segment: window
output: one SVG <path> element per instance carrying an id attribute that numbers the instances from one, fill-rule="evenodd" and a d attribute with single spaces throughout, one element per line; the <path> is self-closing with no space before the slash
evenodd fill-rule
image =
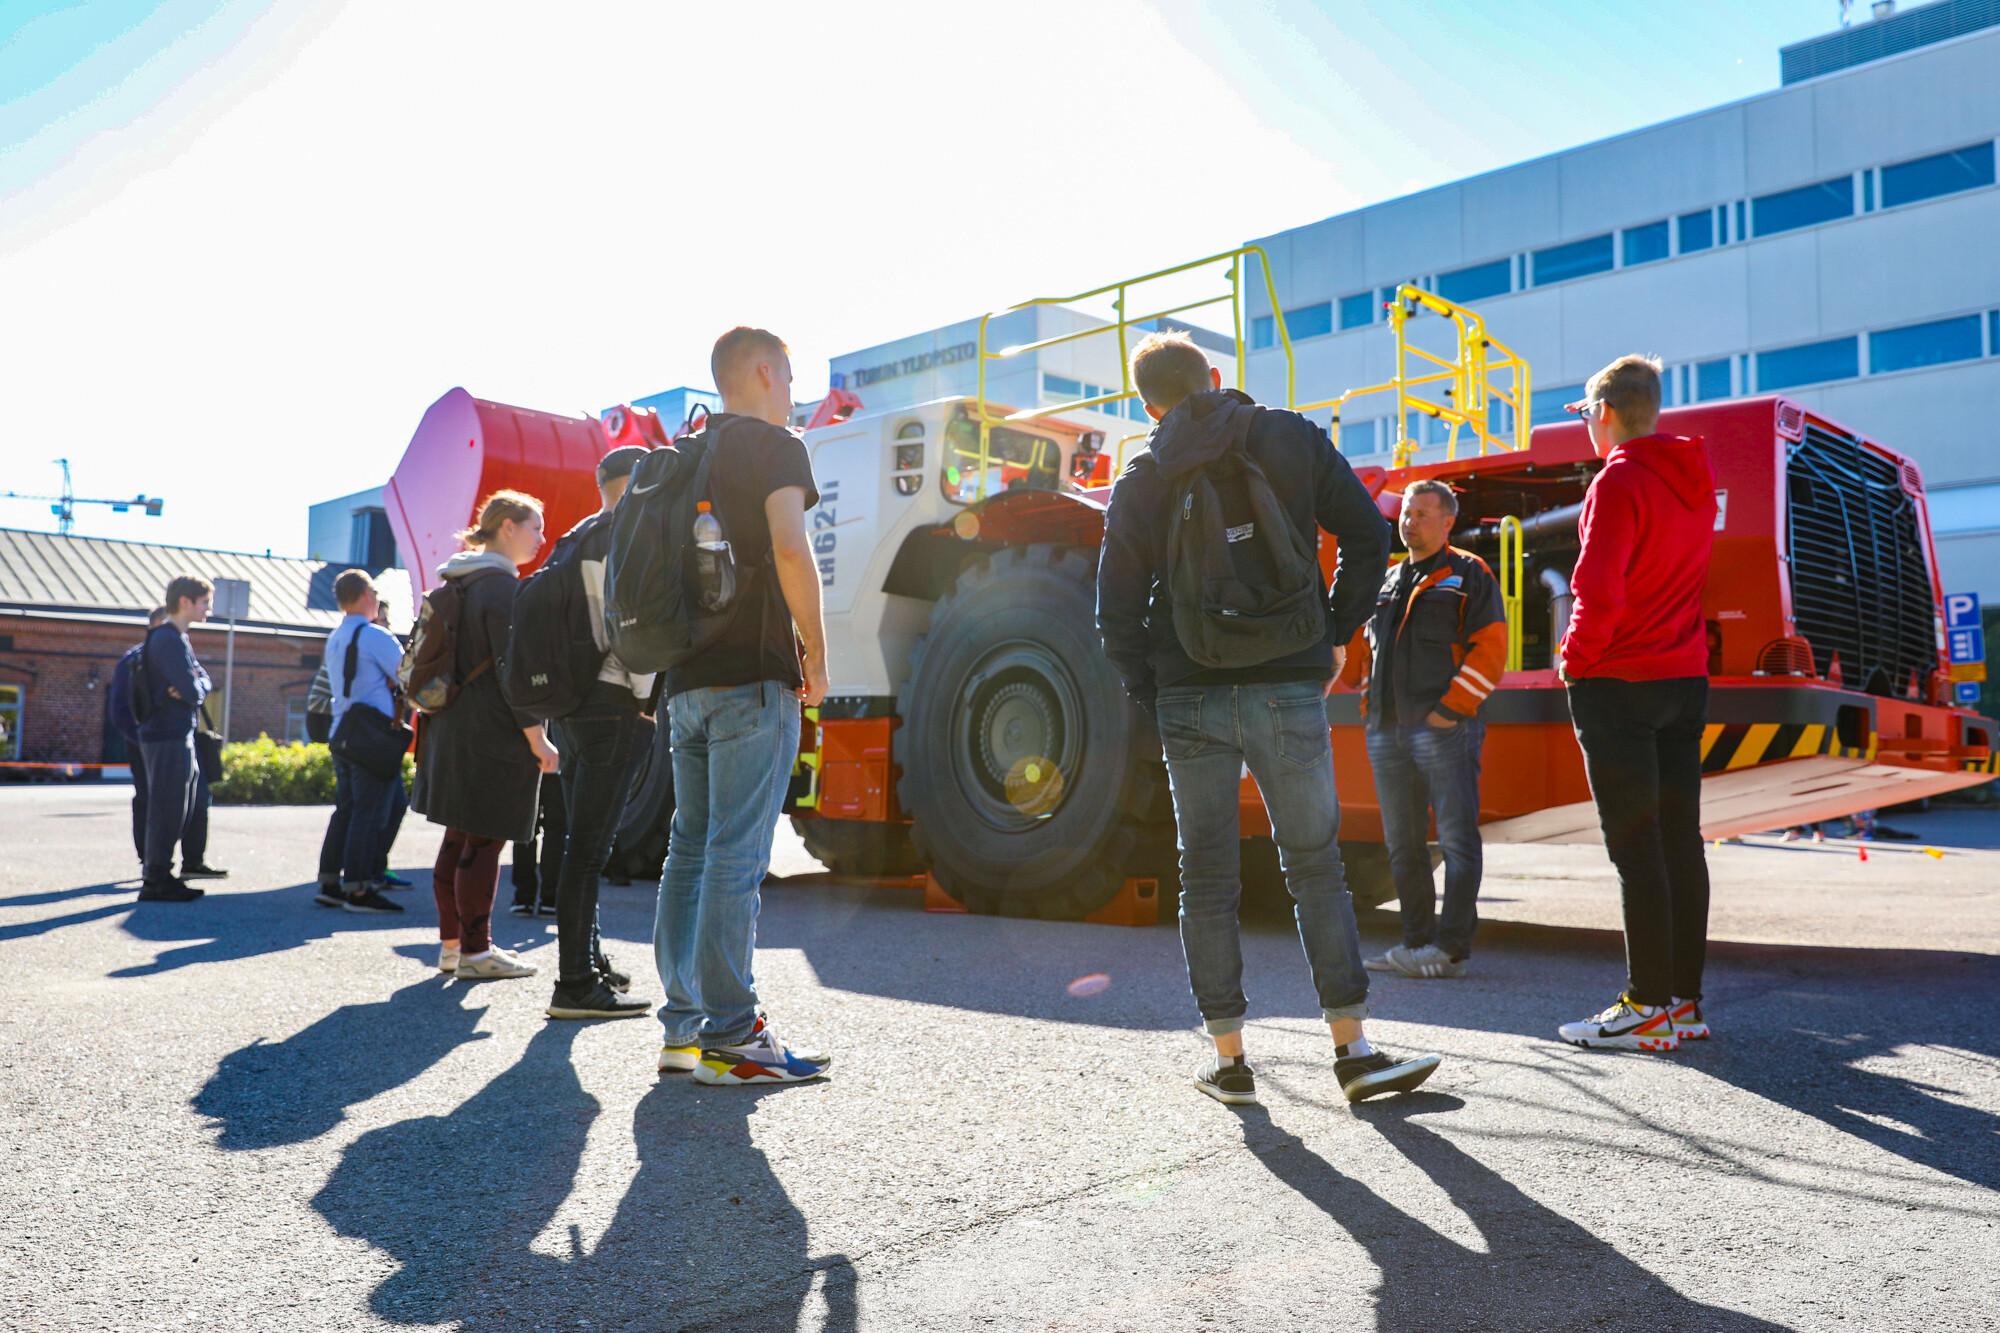
<path id="1" fill-rule="evenodd" d="M 1539 286 L 1607 271 L 1614 267 L 1612 234 L 1599 236 L 1535 251 L 1533 257 L 1533 282 Z"/>
<path id="2" fill-rule="evenodd" d="M 1342 422 L 1339 434 L 1339 449 L 1342 454 L 1353 457 L 1367 456 L 1377 452 L 1377 419 Z"/>
<path id="3" fill-rule="evenodd" d="M 0 760 L 14 761 L 19 759 L 21 751 L 21 730 L 23 706 L 23 687 L 16 685 L 0 685 Z"/>
<path id="4" fill-rule="evenodd" d="M 1626 229 L 1623 234 L 1623 264 L 1628 267 L 1664 259 L 1669 255 L 1669 224 L 1665 219 L 1645 226 Z"/>
<path id="5" fill-rule="evenodd" d="M 1372 324 L 1377 306 L 1372 292 L 1365 291 L 1341 298 L 1339 302 L 1339 327 L 1344 330 Z"/>
<path id="6" fill-rule="evenodd" d="M 1704 209 L 1697 212 L 1682 215 L 1677 220 L 1679 251 L 1683 255 L 1699 252 L 1713 247 L 1715 243 L 1715 217 L 1711 210 Z"/>
<path id="7" fill-rule="evenodd" d="M 1996 179 L 1994 143 L 1985 143 L 1881 168 L 1881 200 L 1884 208 L 1994 184 Z"/>
<path id="8" fill-rule="evenodd" d="M 1585 385 L 1579 384 L 1533 391 L 1530 402 L 1530 425 L 1548 424 L 1569 418 L 1563 409 L 1566 404 L 1584 397 Z"/>
<path id="9" fill-rule="evenodd" d="M 1916 368 L 1978 358 L 1981 354 L 1981 322 L 1976 314 L 1875 332 L 1869 339 L 1871 374 Z"/>
<path id="10" fill-rule="evenodd" d="M 1729 398 L 1732 392 L 1730 357 L 1723 358 L 1697 363 L 1694 368 L 1695 400 L 1703 402 Z"/>
<path id="11" fill-rule="evenodd" d="M 1856 377 L 1859 373 L 1859 349 L 1857 337 L 1835 339 L 1761 352 L 1756 355 L 1757 388 L 1760 393 L 1801 385 Z"/>
<path id="12" fill-rule="evenodd" d="M 1067 401 L 1083 397 L 1083 386 L 1078 380 L 1045 372 L 1042 377 L 1044 393 L 1059 401 Z"/>
<path id="13" fill-rule="evenodd" d="M 1380 304 L 1386 306 L 1394 303 L 1400 286 L 1405 285 L 1419 285 L 1412 280 L 1407 284 L 1401 284 L 1384 287 L 1380 289 Z"/>
<path id="14" fill-rule="evenodd" d="M 1511 259 L 1500 259 L 1438 274 L 1436 280 L 1436 293 L 1448 300 L 1461 303 L 1469 303 L 1508 293 L 1511 289 Z"/>
<path id="15" fill-rule="evenodd" d="M 287 743 L 304 743 L 307 739 L 305 726 L 306 720 L 306 701 L 304 696 L 286 699 L 286 719 L 283 739 Z"/>
<path id="16" fill-rule="evenodd" d="M 1127 413 L 1131 420 L 1149 425 L 1151 424 L 1151 419 L 1145 410 L 1143 401 L 1136 397 L 1127 402 Z"/>
<path id="17" fill-rule="evenodd" d="M 1862 206 L 1864 212 L 1874 211 L 1876 204 L 1875 200 L 1876 192 L 1876 173 L 1872 170 L 1864 170 L 1862 174 L 1863 201 Z"/>
<path id="18" fill-rule="evenodd" d="M 2000 311 L 1989 312 L 1989 326 L 1988 355 L 2000 355 Z"/>
<path id="19" fill-rule="evenodd" d="M 1745 216 L 1746 206 L 1744 200 L 1736 200 L 1734 210 L 1735 220 L 1734 224 L 1733 239 L 1740 243 L 1748 235 Z"/>
<path id="20" fill-rule="evenodd" d="M 1250 331 L 1250 345 L 1253 350 L 1269 348 L 1275 344 L 1275 329 L 1273 317 L 1268 315 L 1252 317 Z"/>
<path id="21" fill-rule="evenodd" d="M 1332 331 L 1332 306 L 1329 301 L 1285 311 L 1284 316 L 1288 333 L 1293 341 L 1322 335 Z"/>
<path id="22" fill-rule="evenodd" d="M 1753 200 L 1753 227 L 1755 236 L 1762 237 L 1851 216 L 1855 205 L 1852 176 L 1842 176 L 1811 185 L 1758 197 Z"/>

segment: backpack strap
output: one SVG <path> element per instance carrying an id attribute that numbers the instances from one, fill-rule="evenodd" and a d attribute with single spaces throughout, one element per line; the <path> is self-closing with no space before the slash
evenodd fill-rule
<path id="1" fill-rule="evenodd" d="M 342 696 L 351 699 L 352 680 L 357 667 L 359 627 L 351 636 L 345 651 L 343 677 Z"/>

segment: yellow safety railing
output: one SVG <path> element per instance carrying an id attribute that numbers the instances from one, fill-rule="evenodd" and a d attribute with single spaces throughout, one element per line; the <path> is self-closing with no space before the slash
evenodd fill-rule
<path id="1" fill-rule="evenodd" d="M 1523 656 L 1523 589 L 1525 580 L 1524 557 L 1524 533 L 1519 518 L 1510 515 L 1502 518 L 1499 525 L 1499 582 L 1507 628 L 1505 670 L 1516 671 L 1521 669 Z"/>
<path id="2" fill-rule="evenodd" d="M 1091 409 L 1135 397 L 1130 370 L 1130 329 L 1167 318 L 1225 304 L 1229 305 L 1236 366 L 1236 387 L 1243 388 L 1246 364 L 1244 294 L 1246 289 L 1245 260 L 1257 259 L 1274 324 L 1275 337 L 1286 361 L 1286 401 L 1294 394 L 1292 352 L 1267 255 L 1253 244 L 1070 295 L 1035 298 L 981 317 L 978 328 L 977 399 L 978 447 L 952 449 L 963 466 L 975 467 L 979 486 L 970 494 L 958 491 L 966 501 L 984 500 L 993 459 L 991 439 L 994 428 Z M 1119 390 L 1053 404 L 1006 411 L 997 410 L 988 400 L 988 364 L 1092 337 L 1117 338 L 1120 379 Z M 1050 305 L 1067 306 L 1109 296 L 1116 318 L 1107 323 L 997 349 L 988 345 L 991 320 L 1021 310 Z M 1151 285 L 1207 267 L 1223 265 L 1221 291 L 1182 300 L 1138 314 L 1133 313 L 1134 295 Z M 1124 449 L 1147 434 L 1141 432 L 1121 437 L 1113 460 L 1122 466 Z"/>
<path id="3" fill-rule="evenodd" d="M 1331 399 L 1292 405 L 1301 412 L 1332 407 L 1331 431 L 1337 446 L 1342 412 L 1349 401 L 1372 394 L 1394 393 L 1396 402 L 1393 467 L 1407 467 L 1422 445 L 1410 438 L 1409 425 L 1413 413 L 1447 424 L 1446 459 L 1455 459 L 1460 427 L 1469 429 L 1480 453 L 1526 449 L 1529 437 L 1530 369 L 1527 361 L 1487 333 L 1483 317 L 1469 309 L 1410 284 L 1403 284 L 1388 305 L 1389 323 L 1396 342 L 1395 376 L 1387 382 L 1349 390 Z M 1425 310 L 1452 321 L 1457 339 L 1453 357 L 1448 359 L 1410 344 L 1406 324 Z M 1511 430 L 1504 435 L 1493 430 L 1489 411 L 1494 403 L 1505 404 L 1512 412 Z M 1442 395 L 1433 398 L 1417 391 L 1442 385 Z M 1417 360 L 1423 373 L 1410 374 L 1410 359 Z"/>

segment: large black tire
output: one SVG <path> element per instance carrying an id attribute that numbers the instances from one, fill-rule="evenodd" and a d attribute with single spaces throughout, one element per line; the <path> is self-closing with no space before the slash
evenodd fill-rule
<path id="1" fill-rule="evenodd" d="M 1004 550 L 962 572 L 951 591 L 935 605 L 927 635 L 918 642 L 898 708 L 903 723 L 896 733 L 900 805 L 914 818 L 913 837 L 940 888 L 975 912 L 1071 920 L 1109 901 L 1137 866 L 1143 832 L 1166 814 L 1164 774 L 1154 729 L 1125 694 L 1101 647 L 1094 625 L 1095 563 L 1076 548 L 1038 545 Z"/>
<path id="2" fill-rule="evenodd" d="M 835 875 L 865 877 L 904 877 L 916 875 L 925 868 L 924 858 L 914 845 L 907 825 L 793 816 L 792 824 L 809 853 Z"/>

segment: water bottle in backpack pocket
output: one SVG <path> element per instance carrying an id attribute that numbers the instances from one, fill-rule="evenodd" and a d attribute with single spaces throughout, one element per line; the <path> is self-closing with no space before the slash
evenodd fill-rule
<path id="1" fill-rule="evenodd" d="M 731 547 L 708 499 L 702 499 L 696 503 L 696 512 L 692 527 L 694 600 L 703 611 L 718 612 L 734 603 L 736 592 L 736 569 Z"/>

